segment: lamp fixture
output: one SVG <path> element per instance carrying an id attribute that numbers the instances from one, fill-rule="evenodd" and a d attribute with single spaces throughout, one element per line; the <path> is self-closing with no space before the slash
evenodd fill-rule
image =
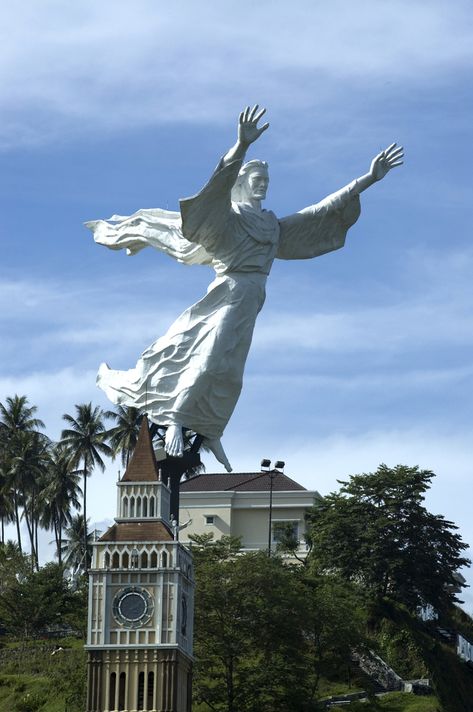
<path id="1" fill-rule="evenodd" d="M 262 471 L 264 471 L 269 470 L 269 469 L 271 465 L 271 460 L 267 459 L 262 459 L 261 462 L 261 467 Z"/>

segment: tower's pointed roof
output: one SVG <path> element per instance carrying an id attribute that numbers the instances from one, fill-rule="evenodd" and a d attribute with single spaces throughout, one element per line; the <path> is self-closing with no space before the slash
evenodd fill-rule
<path id="1" fill-rule="evenodd" d="M 155 482 L 159 479 L 158 474 L 158 468 L 155 456 L 146 415 L 144 415 L 142 420 L 136 445 L 134 451 L 123 476 L 121 482 Z"/>

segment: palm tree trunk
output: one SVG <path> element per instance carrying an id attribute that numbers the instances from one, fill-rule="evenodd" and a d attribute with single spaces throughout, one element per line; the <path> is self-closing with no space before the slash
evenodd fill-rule
<path id="1" fill-rule="evenodd" d="M 55 534 L 57 546 L 58 562 L 61 567 L 62 563 L 62 516 L 63 515 L 59 514 L 59 520 L 55 526 Z"/>
<path id="2" fill-rule="evenodd" d="M 83 505 L 84 527 L 84 565 L 85 573 L 88 573 L 89 565 L 87 549 L 88 538 L 87 533 L 87 460 L 84 456 L 83 482 L 84 480 L 83 491 Z"/>
<path id="3" fill-rule="evenodd" d="M 20 527 L 20 517 L 19 513 L 18 504 L 17 492 L 18 491 L 14 490 L 14 500 L 15 520 L 17 532 L 17 539 L 20 553 L 23 553 L 22 550 L 21 534 Z"/>
<path id="4" fill-rule="evenodd" d="M 26 522 L 30 543 L 31 559 L 31 569 L 33 570 L 35 566 L 35 551 L 34 540 L 33 523 L 30 518 L 30 514 L 28 511 L 27 501 L 23 492 L 23 503 L 24 501 L 23 510 L 24 518 Z"/>

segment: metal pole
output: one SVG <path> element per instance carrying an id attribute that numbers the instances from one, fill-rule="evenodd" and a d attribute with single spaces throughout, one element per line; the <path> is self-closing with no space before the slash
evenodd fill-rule
<path id="1" fill-rule="evenodd" d="M 273 488 L 273 483 L 274 471 L 269 472 L 270 480 L 270 489 L 269 512 L 269 520 L 268 543 L 268 557 L 272 556 L 271 555 L 272 539 L 272 510 Z"/>

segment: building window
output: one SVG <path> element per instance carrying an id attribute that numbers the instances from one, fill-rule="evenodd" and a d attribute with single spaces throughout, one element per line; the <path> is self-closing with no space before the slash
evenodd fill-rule
<path id="1" fill-rule="evenodd" d="M 299 522 L 296 520 L 282 520 L 278 521 L 273 521 L 272 530 L 272 539 L 273 543 L 278 544 L 283 540 L 290 540 L 298 542 L 299 538 Z"/>
<path id="2" fill-rule="evenodd" d="M 125 710 L 125 704 L 126 682 L 126 672 L 121 672 L 119 679 L 119 690 L 118 709 L 120 712 Z"/>
<path id="3" fill-rule="evenodd" d="M 214 525 L 215 523 L 215 515 L 204 515 L 205 524 L 208 525 Z"/>
<path id="4" fill-rule="evenodd" d="M 148 676 L 148 691 L 147 698 L 148 696 L 147 705 L 147 709 L 151 710 L 153 708 L 154 704 L 153 700 L 154 696 L 154 673 L 149 671 Z"/>
<path id="5" fill-rule="evenodd" d="M 144 710 L 144 691 L 145 673 L 140 671 L 138 678 L 137 702 L 137 710 Z"/>
<path id="6" fill-rule="evenodd" d="M 114 671 L 110 676 L 110 680 L 109 701 L 109 707 L 112 711 L 113 710 L 115 709 L 116 687 L 116 674 Z"/>

